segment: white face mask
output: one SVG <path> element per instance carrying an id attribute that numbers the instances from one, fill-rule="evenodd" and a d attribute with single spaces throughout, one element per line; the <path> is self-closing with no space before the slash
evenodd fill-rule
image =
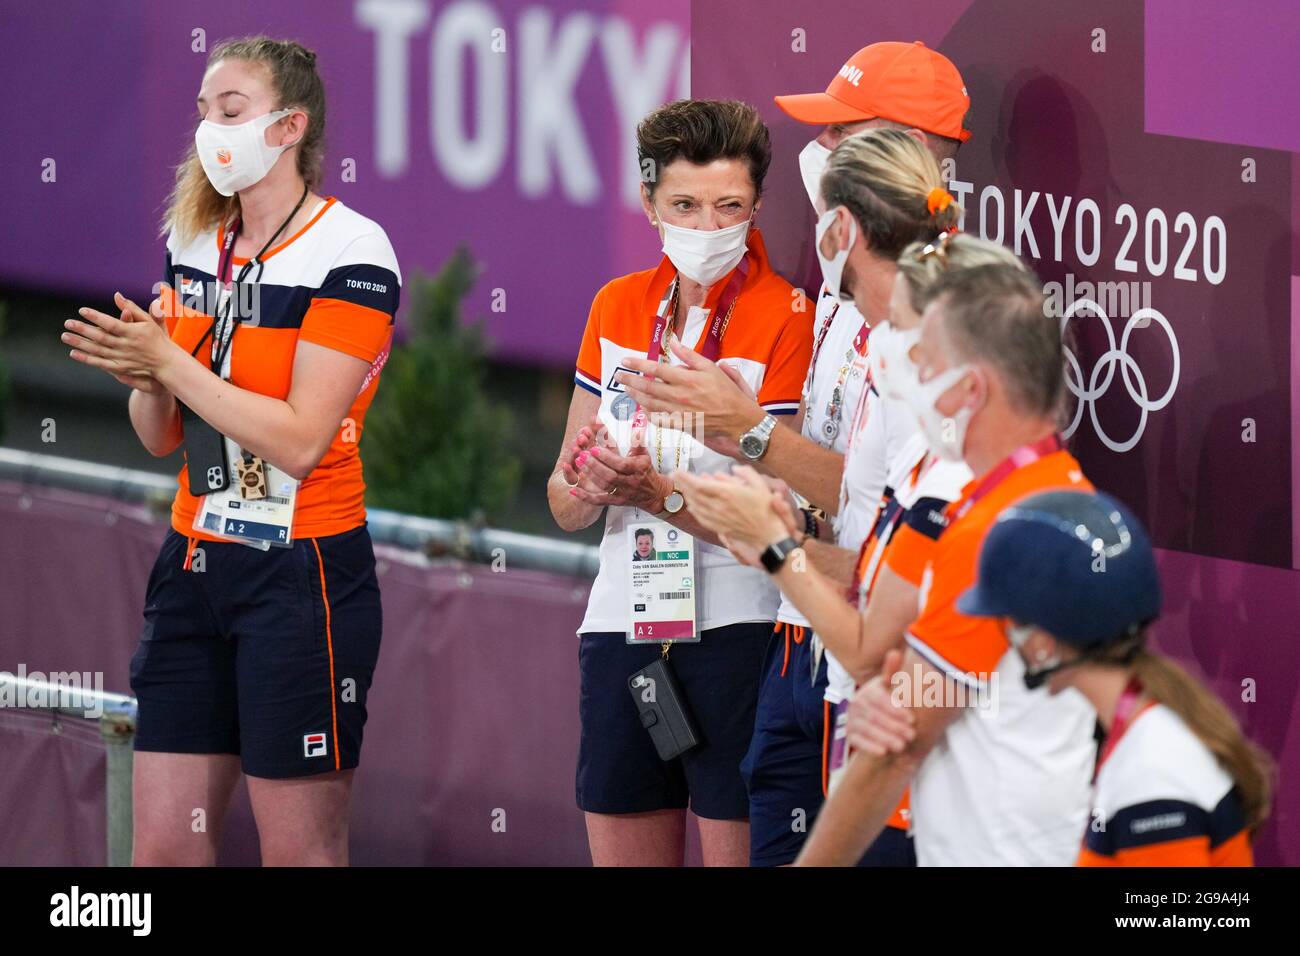
<path id="1" fill-rule="evenodd" d="M 815 236 L 815 249 L 827 290 L 839 300 L 851 301 L 851 297 L 842 294 L 841 285 L 844 268 L 850 251 L 856 239 L 856 222 L 850 214 L 849 219 L 849 241 L 829 260 L 822 252 L 821 241 L 837 217 L 837 208 L 825 212 L 818 220 Z"/>
<path id="2" fill-rule="evenodd" d="M 1043 685 L 1052 674 L 1063 667 L 1064 662 L 1060 655 L 1040 656 L 1031 663 L 1024 647 L 1035 631 L 1035 626 L 1009 622 L 1006 627 L 1006 633 L 1009 641 L 1019 654 L 1024 667 L 1023 679 L 1027 688 L 1032 691 Z"/>
<path id="3" fill-rule="evenodd" d="M 292 144 L 273 147 L 266 144 L 264 134 L 268 127 L 294 111 L 285 109 L 271 112 L 238 125 L 223 125 L 205 120 L 200 123 L 195 132 L 196 151 L 204 170 L 213 186 L 222 196 L 230 196 L 257 183 L 266 176 L 282 152 Z"/>
<path id="4" fill-rule="evenodd" d="M 821 144 L 816 139 L 806 145 L 799 155 L 798 159 L 801 176 L 810 201 L 816 210 L 820 196 L 820 182 L 829 160 L 831 150 Z"/>
<path id="5" fill-rule="evenodd" d="M 873 382 L 881 395 L 896 400 L 904 399 L 909 390 L 914 387 L 918 376 L 918 371 L 910 356 L 910 351 L 920 337 L 920 326 L 904 330 L 897 329 L 887 320 L 873 327 L 870 334 L 868 356 Z"/>
<path id="6" fill-rule="evenodd" d="M 974 412 L 970 406 L 963 405 L 953 416 L 946 416 L 939 412 L 935 404 L 940 397 L 970 371 L 970 366 L 962 365 L 947 370 L 923 383 L 915 378 L 904 384 L 904 399 L 918 419 L 930 450 L 940 459 L 953 462 L 962 461 L 966 432 Z"/>
<path id="7" fill-rule="evenodd" d="M 673 225 L 658 217 L 664 231 L 662 249 L 680 274 L 704 286 L 711 286 L 728 273 L 739 263 L 746 250 L 748 233 L 753 217 L 752 213 L 749 219 L 734 226 L 715 230 L 698 230 Z"/>

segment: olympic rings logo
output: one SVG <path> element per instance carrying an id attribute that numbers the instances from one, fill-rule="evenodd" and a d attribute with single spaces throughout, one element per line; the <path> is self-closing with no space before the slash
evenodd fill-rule
<path id="1" fill-rule="evenodd" d="M 1069 348 L 1065 348 L 1067 368 L 1066 387 L 1078 399 L 1073 419 L 1063 433 L 1065 439 L 1071 437 L 1080 425 L 1086 406 L 1097 436 L 1108 449 L 1121 453 L 1129 451 L 1139 442 L 1144 432 L 1149 414 L 1164 408 L 1171 400 L 1176 390 L 1180 375 L 1180 354 L 1175 333 L 1165 316 L 1154 308 L 1144 307 L 1133 312 L 1124 327 L 1118 347 L 1110 319 L 1098 303 L 1091 299 L 1081 298 L 1071 303 L 1062 316 L 1061 329 L 1063 336 L 1067 323 L 1083 307 L 1089 307 L 1104 324 L 1109 346 L 1093 367 L 1085 388 L 1083 371 L 1078 359 Z M 1128 352 L 1129 337 L 1133 329 L 1140 326 L 1143 319 L 1151 319 L 1158 323 L 1168 337 L 1173 361 L 1171 380 L 1165 392 L 1158 399 L 1150 400 L 1145 378 L 1135 359 Z M 1125 441 L 1117 441 L 1105 432 L 1098 418 L 1096 403 L 1108 390 L 1113 380 L 1117 363 L 1127 392 L 1140 409 L 1140 419 L 1133 435 Z"/>

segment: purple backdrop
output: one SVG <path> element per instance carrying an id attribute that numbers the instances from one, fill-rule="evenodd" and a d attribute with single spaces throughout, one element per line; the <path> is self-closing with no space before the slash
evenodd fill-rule
<path id="1" fill-rule="evenodd" d="M 1078 283 L 1140 282 L 1139 300 L 1160 314 L 1133 332 L 1126 348 L 1130 388 L 1119 366 L 1105 369 L 1106 324 L 1092 311 L 1071 320 L 1081 373 L 1101 393 L 1086 406 L 1072 443 L 1094 481 L 1134 506 L 1151 526 L 1160 551 L 1167 609 L 1157 632 L 1158 644 L 1210 682 L 1281 765 L 1275 814 L 1257 846 L 1261 862 L 1300 862 L 1300 823 L 1294 795 L 1300 785 L 1300 738 L 1296 705 L 1300 666 L 1295 624 L 1300 614 L 1300 548 L 1293 549 L 1293 408 L 1300 409 L 1292 384 L 1300 367 L 1300 284 L 1296 235 L 1300 204 L 1292 188 L 1300 140 L 1285 118 L 1300 113 L 1295 54 L 1300 45 L 1300 5 L 1280 0 L 1253 5 L 1250 17 L 1219 0 L 1099 0 L 1086 4 L 1047 4 L 1030 0 L 934 0 L 926 4 L 868 4 L 847 0 L 793 6 L 780 0 L 695 0 L 691 23 L 693 96 L 741 98 L 757 105 L 773 131 L 774 159 L 761 216 L 775 265 L 795 282 L 814 282 L 813 214 L 798 180 L 797 153 L 815 132 L 780 113 L 771 96 L 823 89 L 848 56 L 871 41 L 919 39 L 949 55 L 962 72 L 971 95 L 973 138 L 961 149 L 953 178 L 964 185 L 965 230 L 1017 246 L 1047 282 L 1061 283 L 1062 306 L 1079 297 Z M 1109 312 L 1117 349 L 1135 303 Z M 1070 196 L 1058 255 L 1048 194 L 1059 211 Z M 1097 212 L 1076 229 L 1075 210 L 1087 198 Z M 1141 416 L 1138 398 L 1156 404 L 1170 390 L 1168 403 Z M 1254 682 L 1256 700 L 1243 703 L 1243 682 Z M 1017 235 L 1016 197 L 1027 210 Z"/>
<path id="2" fill-rule="evenodd" d="M 636 199 L 635 122 L 653 107 L 687 91 L 687 0 L 550 0 L 545 1 L 317 0 L 309 5 L 283 0 L 235 0 L 217 5 L 189 0 L 49 0 L 0 6 L 0 85 L 16 92 L 3 106 L 0 199 L 7 221 L 40 228 L 6 229 L 0 241 L 0 281 L 102 297 L 119 288 L 142 297 L 161 274 L 164 248 L 155 234 L 174 167 L 194 133 L 196 97 L 208 50 L 223 38 L 259 32 L 297 39 L 317 51 L 329 98 L 324 190 L 376 220 L 389 232 L 404 272 L 436 269 L 458 243 L 467 243 L 484 270 L 466 305 L 485 318 L 502 357 L 571 367 L 593 295 L 609 277 L 651 265 L 658 249 Z M 343 181 L 345 160 L 355 161 L 355 182 Z"/>

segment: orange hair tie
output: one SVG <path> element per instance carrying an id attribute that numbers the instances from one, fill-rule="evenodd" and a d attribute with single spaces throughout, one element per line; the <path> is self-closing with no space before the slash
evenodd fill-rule
<path id="1" fill-rule="evenodd" d="M 929 192 L 927 198 L 927 209 L 932 216 L 946 209 L 952 203 L 952 196 L 943 188 L 936 187 Z"/>

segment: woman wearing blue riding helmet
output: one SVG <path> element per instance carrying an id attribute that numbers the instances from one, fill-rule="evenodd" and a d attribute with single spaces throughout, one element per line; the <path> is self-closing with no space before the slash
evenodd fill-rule
<path id="1" fill-rule="evenodd" d="M 1091 866 L 1252 866 L 1251 838 L 1269 813 L 1272 765 L 1267 755 L 1244 737 L 1235 719 L 1214 695 L 1172 662 L 1146 649 L 1147 628 L 1160 612 L 1160 586 L 1150 539 L 1136 518 L 1120 503 L 1104 494 L 1060 491 L 1030 496 L 1001 513 L 981 547 L 977 582 L 957 603 L 966 615 L 1006 618 L 1008 638 L 1026 661 L 1025 681 L 1031 689 L 1045 684 L 1053 695 L 1073 688 L 1091 701 L 1106 732 L 1095 779 L 1092 814 L 1077 864 Z"/>

